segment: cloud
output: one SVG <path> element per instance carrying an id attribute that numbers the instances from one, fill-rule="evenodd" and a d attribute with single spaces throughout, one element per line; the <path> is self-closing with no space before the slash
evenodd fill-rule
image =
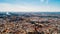
<path id="1" fill-rule="evenodd" d="M 28 6 L 16 5 L 4 3 L 3 3 L 1 4 L 0 5 L 0 11 L 39 11 L 39 8 L 38 7 Z"/>
<path id="2" fill-rule="evenodd" d="M 39 1 L 44 2 L 46 0 L 41 0 Z"/>
<path id="3" fill-rule="evenodd" d="M 0 3 L 0 11 L 25 11 L 26 12 L 31 11 L 29 12 L 34 11 L 36 12 L 37 11 L 44 11 L 42 12 L 47 11 L 60 11 L 60 8 L 51 6 L 28 6 L 18 5 L 5 3 Z"/>
<path id="4" fill-rule="evenodd" d="M 43 3 L 47 3 L 47 5 L 49 0 L 40 0 L 42 4 Z"/>

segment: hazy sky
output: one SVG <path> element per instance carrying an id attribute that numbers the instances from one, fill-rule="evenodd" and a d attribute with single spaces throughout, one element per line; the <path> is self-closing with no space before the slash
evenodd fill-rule
<path id="1" fill-rule="evenodd" d="M 60 0 L 0 0 L 0 11 L 60 11 Z"/>

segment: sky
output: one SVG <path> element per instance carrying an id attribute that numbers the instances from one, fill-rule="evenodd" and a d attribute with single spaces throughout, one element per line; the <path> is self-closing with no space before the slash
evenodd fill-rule
<path id="1" fill-rule="evenodd" d="M 51 12 L 55 11 L 54 12 L 60 11 L 60 0 L 0 0 L 0 11 L 23 11 L 27 12 L 28 11 L 38 11 L 45 12 L 46 11 Z"/>

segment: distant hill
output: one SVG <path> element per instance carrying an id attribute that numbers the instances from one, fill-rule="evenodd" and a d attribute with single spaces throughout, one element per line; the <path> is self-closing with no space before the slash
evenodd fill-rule
<path id="1" fill-rule="evenodd" d="M 11 16 L 20 16 L 31 17 L 46 17 L 44 18 L 51 17 L 56 18 L 60 18 L 60 12 L 0 12 L 0 17 Z"/>

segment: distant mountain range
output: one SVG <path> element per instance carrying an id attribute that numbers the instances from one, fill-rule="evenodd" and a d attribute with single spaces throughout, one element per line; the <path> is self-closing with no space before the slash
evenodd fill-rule
<path id="1" fill-rule="evenodd" d="M 44 18 L 48 17 L 59 18 L 60 18 L 60 12 L 0 12 L 0 17 L 11 16 L 20 16 L 31 17 L 37 17 L 35 16 L 40 17 L 46 17 Z"/>

